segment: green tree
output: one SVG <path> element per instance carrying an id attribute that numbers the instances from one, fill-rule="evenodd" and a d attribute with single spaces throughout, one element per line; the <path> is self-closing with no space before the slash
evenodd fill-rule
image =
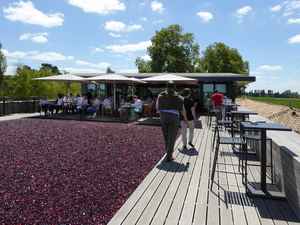
<path id="1" fill-rule="evenodd" d="M 189 33 L 183 33 L 182 29 L 180 25 L 175 24 L 156 32 L 151 41 L 151 45 L 148 49 L 148 53 L 151 59 L 150 61 L 146 61 L 139 58 L 135 61 L 140 72 L 194 72 L 195 65 L 199 57 L 199 46 L 194 40 L 193 34 Z"/>
<path id="2" fill-rule="evenodd" d="M 204 55 L 201 60 L 202 64 L 203 70 L 210 73 L 230 73 L 245 74 L 249 74 L 249 69 L 248 62 L 243 60 L 242 56 L 241 55 L 238 51 L 237 49 L 231 48 L 223 43 L 215 43 L 206 48 L 205 52 L 204 50 Z"/>
<path id="3" fill-rule="evenodd" d="M 46 71 L 44 70 L 48 71 L 53 75 L 58 75 L 62 74 L 57 66 L 53 66 L 52 64 L 44 63 L 42 63 L 40 69 L 40 71 Z"/>
<path id="4" fill-rule="evenodd" d="M 109 67 L 107 67 L 106 72 L 107 74 L 111 73 L 115 73 L 115 71 L 114 71 Z"/>
<path id="5" fill-rule="evenodd" d="M 151 71 L 151 60 L 149 61 L 147 61 L 143 59 L 140 57 L 137 58 L 135 63 L 137 67 L 139 72 L 142 73 L 150 73 Z"/>
<path id="6" fill-rule="evenodd" d="M 3 86 L 4 74 L 7 68 L 7 63 L 6 58 L 1 49 L 2 49 L 2 46 L 0 42 L 0 92 L 1 92 L 0 94 L 2 94 L 3 90 Z"/>

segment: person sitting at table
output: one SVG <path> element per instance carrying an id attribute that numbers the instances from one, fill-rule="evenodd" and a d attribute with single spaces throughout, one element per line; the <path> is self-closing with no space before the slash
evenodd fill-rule
<path id="1" fill-rule="evenodd" d="M 86 111 L 88 115 L 92 118 L 95 118 L 97 114 L 97 112 L 101 103 L 99 99 L 94 97 L 92 99 L 91 97 L 90 104 L 87 108 Z"/>
<path id="2" fill-rule="evenodd" d="M 78 112 L 80 112 L 82 108 L 83 102 L 83 97 L 80 95 L 78 93 L 74 100 L 75 107 L 75 111 Z"/>
<path id="3" fill-rule="evenodd" d="M 133 102 L 132 107 L 134 107 L 134 112 L 140 116 L 142 115 L 143 109 L 143 104 L 142 100 L 138 98 L 139 97 L 135 95 L 134 97 L 133 95 Z"/>
<path id="4" fill-rule="evenodd" d="M 223 94 L 219 92 L 217 91 L 219 90 L 215 90 L 211 97 L 211 100 L 214 111 L 215 109 L 216 115 L 218 120 L 222 120 L 223 116 L 223 110 L 224 106 L 223 108 L 224 98 L 224 94 Z"/>
<path id="5" fill-rule="evenodd" d="M 63 95 L 59 93 L 57 97 L 56 101 L 51 110 L 52 111 L 52 115 L 54 110 L 55 110 L 57 115 L 59 111 L 62 110 L 63 110 Z"/>
<path id="6" fill-rule="evenodd" d="M 44 112 L 45 116 L 47 115 L 49 109 L 49 105 L 48 98 L 46 97 L 44 97 L 40 99 L 39 104 L 40 109 L 40 113 Z"/>
<path id="7" fill-rule="evenodd" d="M 111 114 L 112 112 L 112 98 L 110 97 L 106 97 L 103 101 L 102 105 L 104 112 L 104 114 L 108 114 L 107 113 Z"/>

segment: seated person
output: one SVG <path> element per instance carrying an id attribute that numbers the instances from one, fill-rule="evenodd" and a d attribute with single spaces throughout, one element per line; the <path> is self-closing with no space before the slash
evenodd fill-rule
<path id="1" fill-rule="evenodd" d="M 92 118 L 95 118 L 98 110 L 99 110 L 100 104 L 101 106 L 101 102 L 98 98 L 95 98 L 91 99 L 91 105 L 88 106 L 86 111 L 87 113 L 87 114 L 91 115 Z"/>
<path id="2" fill-rule="evenodd" d="M 78 94 L 75 99 L 75 103 L 74 101 L 75 106 L 75 110 L 78 112 L 82 109 L 83 103 L 83 97 Z"/>
<path id="3" fill-rule="evenodd" d="M 104 99 L 102 105 L 103 109 L 105 113 L 109 112 L 110 114 L 112 111 L 112 101 L 111 97 L 108 97 Z"/>
<path id="4" fill-rule="evenodd" d="M 50 105 L 48 101 L 47 97 L 43 97 L 45 98 L 40 99 L 39 105 L 40 109 L 40 113 L 44 112 L 46 116 L 47 114 L 49 109 L 49 105 Z"/>
<path id="5" fill-rule="evenodd" d="M 134 96 L 133 98 L 134 104 L 133 102 L 132 107 L 134 107 L 134 111 L 138 114 L 141 115 L 143 110 L 143 102 L 137 97 L 139 96 Z"/>
<path id="6" fill-rule="evenodd" d="M 55 109 L 56 113 L 56 114 L 61 110 L 63 109 L 63 98 L 62 94 L 58 94 L 55 104 L 53 105 L 51 111 L 53 115 L 53 112 Z"/>

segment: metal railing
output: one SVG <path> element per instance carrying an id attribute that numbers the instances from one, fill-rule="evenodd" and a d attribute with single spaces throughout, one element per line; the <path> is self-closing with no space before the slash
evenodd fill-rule
<path id="1" fill-rule="evenodd" d="M 1 116 L 18 113 L 31 113 L 38 112 L 39 110 L 39 97 L 32 97 L 28 99 L 24 100 L 16 99 L 9 97 L 4 96 L 6 97 L 0 97 L 0 116 Z"/>

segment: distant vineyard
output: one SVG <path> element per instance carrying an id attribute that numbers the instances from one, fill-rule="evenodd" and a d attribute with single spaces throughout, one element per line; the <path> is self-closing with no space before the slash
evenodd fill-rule
<path id="1" fill-rule="evenodd" d="M 300 99 L 292 98 L 283 98 L 265 97 L 246 97 L 252 100 L 263 102 L 270 103 L 270 104 L 283 105 L 295 108 L 300 109 Z"/>

